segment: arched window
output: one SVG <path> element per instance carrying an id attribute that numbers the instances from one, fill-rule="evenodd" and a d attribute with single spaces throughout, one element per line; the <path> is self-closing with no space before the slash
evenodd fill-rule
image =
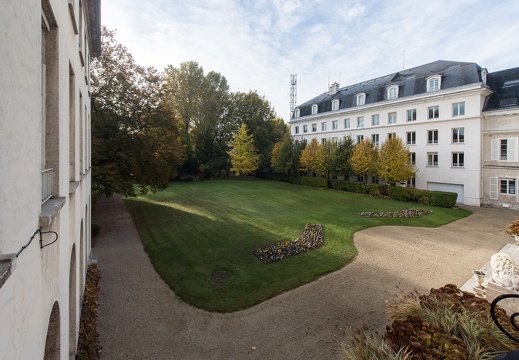
<path id="1" fill-rule="evenodd" d="M 431 92 L 440 90 L 441 88 L 441 76 L 439 75 L 434 75 L 426 79 L 427 83 L 427 92 Z"/>
<path id="2" fill-rule="evenodd" d="M 316 104 L 312 105 L 311 112 L 311 114 L 317 114 L 318 110 L 318 106 L 319 105 Z"/>
<path id="3" fill-rule="evenodd" d="M 340 100 L 336 99 L 332 101 L 332 111 L 340 109 L 339 108 L 339 101 Z"/>
<path id="4" fill-rule="evenodd" d="M 398 93 L 399 87 L 395 85 L 396 86 L 391 86 L 387 88 L 387 99 L 394 99 L 398 98 Z"/>
<path id="5" fill-rule="evenodd" d="M 298 108 L 295 109 L 295 113 L 294 117 L 298 118 L 299 116 L 300 118 L 300 109 Z"/>

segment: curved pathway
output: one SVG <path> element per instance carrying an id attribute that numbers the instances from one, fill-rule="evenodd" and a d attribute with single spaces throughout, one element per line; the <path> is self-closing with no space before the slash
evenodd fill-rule
<path id="1" fill-rule="evenodd" d="M 357 258 L 343 269 L 248 309 L 230 314 L 211 313 L 190 306 L 179 300 L 154 270 L 142 246 L 137 232 L 121 198 L 116 196 L 108 199 L 99 199 L 94 209 L 93 222 L 102 226 L 92 251 L 97 257 L 102 276 L 99 309 L 99 329 L 102 348 L 102 359 L 293 359 L 338 359 L 343 327 L 364 325 L 382 331 L 387 323 L 384 314 L 386 299 L 414 290 L 421 292 L 450 283 L 460 286 L 471 276 L 471 270 L 481 267 L 511 239 L 503 230 L 517 215 L 516 211 L 504 209 L 470 208 L 473 215 L 436 229 L 401 227 L 380 227 L 367 229 L 355 234 L 354 240 L 359 252 Z"/>

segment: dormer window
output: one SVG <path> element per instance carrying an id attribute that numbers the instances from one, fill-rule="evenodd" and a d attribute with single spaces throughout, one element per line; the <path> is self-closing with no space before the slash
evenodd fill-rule
<path id="1" fill-rule="evenodd" d="M 391 86 L 387 88 L 387 100 L 394 99 L 398 98 L 398 93 L 399 87 L 397 86 Z"/>
<path id="2" fill-rule="evenodd" d="M 300 117 L 300 109 L 298 108 L 295 109 L 294 117 L 296 118 Z"/>
<path id="3" fill-rule="evenodd" d="M 441 76 L 439 75 L 435 75 L 426 79 L 427 83 L 427 92 L 431 92 L 440 90 L 441 88 Z"/>
<path id="4" fill-rule="evenodd" d="M 340 109 L 339 108 L 339 101 L 340 100 L 336 99 L 332 101 L 332 111 Z"/>
<path id="5" fill-rule="evenodd" d="M 365 104 L 365 100 L 366 96 L 364 93 L 360 93 L 356 95 L 356 105 L 358 106 L 363 105 Z"/>
<path id="6" fill-rule="evenodd" d="M 486 84 L 487 82 L 487 73 L 488 73 L 486 69 L 482 69 L 481 74 L 483 84 Z"/>
<path id="7" fill-rule="evenodd" d="M 318 110 L 318 106 L 319 105 L 316 104 L 312 105 L 311 110 L 311 114 L 317 114 Z"/>

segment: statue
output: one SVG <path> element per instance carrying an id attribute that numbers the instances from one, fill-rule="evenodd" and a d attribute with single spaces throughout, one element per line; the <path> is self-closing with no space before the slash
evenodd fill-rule
<path id="1" fill-rule="evenodd" d="M 497 253 L 491 256 L 492 279 L 495 283 L 501 286 L 512 290 L 519 291 L 519 266 L 508 254 L 502 253 Z"/>

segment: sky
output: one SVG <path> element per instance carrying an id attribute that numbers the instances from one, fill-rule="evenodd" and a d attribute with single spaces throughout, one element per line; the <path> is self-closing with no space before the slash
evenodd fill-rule
<path id="1" fill-rule="evenodd" d="M 116 32 L 117 41 L 128 48 L 137 64 L 163 70 L 168 64 L 177 67 L 183 62 L 195 60 L 204 70 L 205 74 L 212 70 L 225 76 L 233 92 L 256 91 L 270 102 L 278 115 L 288 122 L 290 114 L 290 74 L 297 74 L 297 104 L 301 104 L 327 91 L 330 83 L 337 82 L 343 87 L 438 60 L 475 62 L 490 72 L 519 67 L 519 1 L 512 0 L 303 0 L 102 0 L 102 25 Z"/>

